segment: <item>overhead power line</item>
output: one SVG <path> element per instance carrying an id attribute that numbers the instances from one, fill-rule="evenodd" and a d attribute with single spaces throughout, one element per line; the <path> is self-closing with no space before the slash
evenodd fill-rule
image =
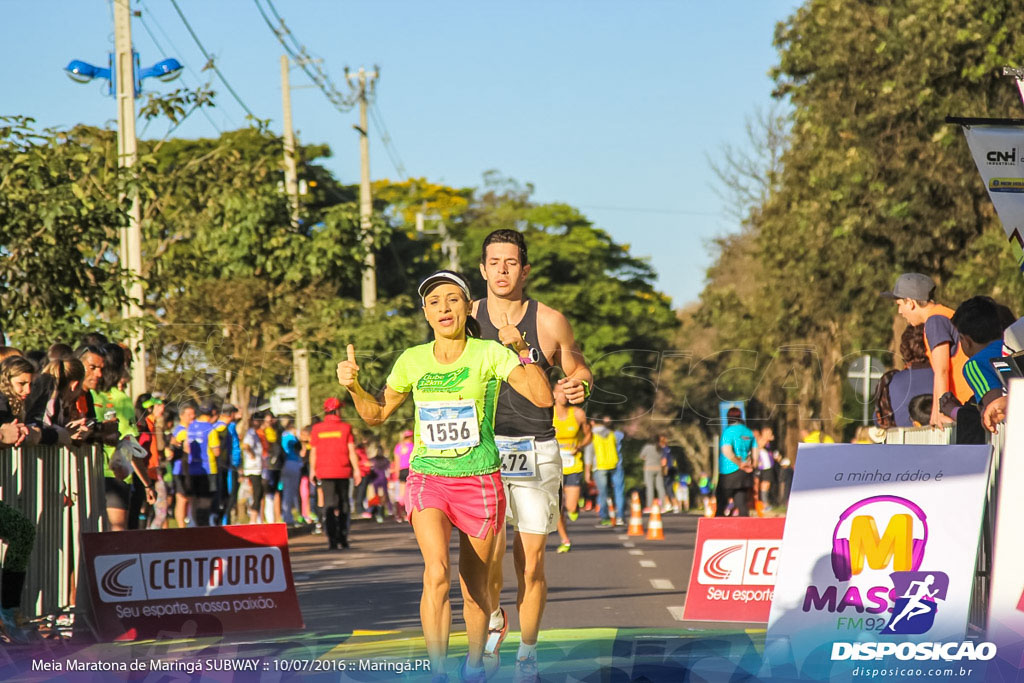
<path id="1" fill-rule="evenodd" d="M 267 5 L 278 21 L 278 26 L 274 23 L 258 0 L 253 0 L 265 22 L 287 53 L 292 57 L 294 61 L 318 87 L 332 104 L 339 112 L 346 113 L 355 105 L 357 98 L 352 94 L 345 96 L 338 90 L 322 67 L 319 60 L 313 58 L 305 47 L 293 35 L 274 7 L 271 1 L 267 0 Z"/>
<path id="2" fill-rule="evenodd" d="M 170 56 L 160 43 L 146 22 L 144 14 L 140 12 L 138 16 L 140 22 L 146 32 L 163 57 L 166 58 Z M 215 130 L 220 134 L 224 131 L 215 123 L 205 108 L 199 106 L 199 110 Z M 185 67 L 201 84 L 202 80 L 186 62 Z M 159 23 L 154 16 L 154 20 L 159 28 Z M 177 52 L 177 49 L 171 43 L 171 47 Z M 166 34 L 161 27 L 161 31 L 166 38 Z M 168 42 L 170 43 L 169 37 Z"/>
<path id="3" fill-rule="evenodd" d="M 289 28 L 275 6 L 273 0 L 264 0 L 273 20 L 268 14 L 259 0 L 253 1 L 268 27 L 288 54 L 340 113 L 346 113 L 359 101 L 355 92 L 345 95 L 339 91 L 321 65 L 322 60 L 315 59 Z M 386 153 L 399 176 L 404 179 L 408 177 L 405 167 L 384 122 L 381 112 L 370 92 L 370 114 Z"/>
<path id="4" fill-rule="evenodd" d="M 407 172 L 389 133 L 385 125 L 378 106 L 375 101 L 370 104 L 370 113 L 374 121 L 376 129 L 389 159 L 400 177 L 405 180 L 408 176 Z"/>
<path id="5" fill-rule="evenodd" d="M 171 0 L 171 4 L 175 9 L 189 33 L 207 61 L 205 68 L 207 67 L 212 68 L 230 93 L 236 101 L 251 118 L 256 119 L 257 118 L 232 87 L 218 67 L 214 57 L 205 48 L 192 28 L 178 4 L 176 0 Z"/>

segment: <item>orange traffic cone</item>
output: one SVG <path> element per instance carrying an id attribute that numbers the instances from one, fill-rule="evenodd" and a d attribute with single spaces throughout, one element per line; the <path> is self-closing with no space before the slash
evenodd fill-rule
<path id="1" fill-rule="evenodd" d="M 619 512 L 615 507 L 614 503 L 609 500 L 608 505 L 609 519 L 611 519 L 614 525 L 615 520 L 618 518 Z"/>
<path id="2" fill-rule="evenodd" d="M 715 516 L 716 512 L 716 501 L 710 498 L 704 508 L 704 517 L 710 518 Z"/>
<path id="3" fill-rule="evenodd" d="M 648 525 L 647 536 L 647 540 L 665 540 L 660 510 L 660 501 L 655 499 L 652 505 Z"/>
<path id="4" fill-rule="evenodd" d="M 631 512 L 629 520 L 629 524 L 627 534 L 629 536 L 644 536 L 643 520 L 642 515 L 642 508 L 638 493 L 634 491 L 632 496 L 631 505 Z"/>

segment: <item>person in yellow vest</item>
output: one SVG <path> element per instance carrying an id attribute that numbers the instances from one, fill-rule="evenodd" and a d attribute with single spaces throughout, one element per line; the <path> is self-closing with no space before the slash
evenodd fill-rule
<path id="1" fill-rule="evenodd" d="M 830 444 L 835 443 L 832 437 L 822 431 L 823 426 L 821 420 L 812 420 L 808 422 L 806 427 L 801 427 L 800 431 L 801 443 L 815 443 Z"/>
<path id="2" fill-rule="evenodd" d="M 578 519 L 579 513 L 578 508 L 583 477 L 583 450 L 592 440 L 591 430 L 584 411 L 578 407 L 569 405 L 562 386 L 556 383 L 553 389 L 555 404 L 553 414 L 553 423 L 561 457 L 563 480 L 561 491 L 561 503 L 557 529 L 561 540 L 556 552 L 565 553 L 571 549 L 571 541 L 567 532 L 566 515 L 573 523 Z"/>
<path id="3" fill-rule="evenodd" d="M 624 502 L 624 472 L 620 455 L 620 444 L 623 436 L 622 432 L 611 428 L 611 417 L 604 416 L 601 423 L 593 427 L 592 442 L 595 455 L 594 478 L 597 483 L 601 518 L 598 526 L 623 526 L 622 514 Z M 613 496 L 615 508 L 615 518 L 610 517 L 607 500 L 609 495 Z"/>

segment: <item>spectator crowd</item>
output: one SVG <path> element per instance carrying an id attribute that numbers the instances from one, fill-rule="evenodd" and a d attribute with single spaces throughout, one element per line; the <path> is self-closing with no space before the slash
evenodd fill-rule
<path id="1" fill-rule="evenodd" d="M 331 550 L 348 548 L 351 517 L 407 519 L 403 504 L 414 435 L 407 429 L 389 451 L 370 430 L 357 434 L 340 416 L 344 405 L 337 397 L 325 400 L 322 419 L 300 426 L 291 418 L 215 400 L 171 402 L 159 393 L 144 393 L 133 401 L 127 392 L 133 358 L 127 348 L 98 334 L 87 334 L 75 348 L 61 343 L 33 352 L 0 346 L 0 447 L 93 445 L 104 474 L 105 530 L 112 531 L 271 522 L 314 526 L 314 533 L 323 533 Z M 898 366 L 882 375 L 875 396 L 875 428 L 955 425 L 956 443 L 982 443 L 1006 416 L 1006 377 L 1022 374 L 1014 353 L 1024 356 L 1024 326 L 1008 308 L 985 296 L 971 297 L 954 309 L 935 302 L 935 283 L 923 274 L 907 273 L 886 293 L 907 323 L 900 340 Z M 646 510 L 658 504 L 663 512 L 702 509 L 706 515 L 761 515 L 786 501 L 793 463 L 781 454 L 772 427 L 747 428 L 742 411 L 731 408 L 719 440 L 717 487 L 706 470 L 695 472 L 682 456 L 677 458 L 664 434 L 647 441 L 638 454 Z M 568 495 L 558 527 L 562 553 L 572 548 L 567 526 L 587 510 L 597 514 L 600 527 L 623 525 L 626 477 L 622 433 L 606 415 L 599 419 L 569 412 L 560 404 L 560 420 L 579 425 L 570 441 L 580 460 L 566 471 Z M 7 640 L 21 642 L 30 637 L 19 607 L 36 532 L 31 519 L 0 499 L 0 538 L 7 546 L 0 575 L 0 629 Z M 820 423 L 805 423 L 799 438 L 804 442 L 830 442 Z M 862 428 L 853 439 L 858 444 L 881 440 Z"/>

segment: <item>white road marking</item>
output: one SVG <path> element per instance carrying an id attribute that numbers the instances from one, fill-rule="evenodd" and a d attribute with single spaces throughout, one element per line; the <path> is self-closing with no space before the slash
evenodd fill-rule
<path id="1" fill-rule="evenodd" d="M 678 621 L 683 621 L 684 617 L 683 618 L 684 606 L 668 606 L 667 608 L 673 618 Z"/>
<path id="2" fill-rule="evenodd" d="M 636 556 L 642 556 L 644 555 L 644 551 L 639 549 L 633 549 L 627 551 L 629 555 Z"/>
<path id="3" fill-rule="evenodd" d="M 674 590 L 675 588 L 673 584 L 670 580 L 664 579 L 651 579 L 650 582 L 653 588 L 660 590 Z"/>
<path id="4" fill-rule="evenodd" d="M 631 542 L 626 542 L 622 545 L 626 548 L 636 548 L 635 543 Z"/>
<path id="5" fill-rule="evenodd" d="M 629 539 L 631 537 L 627 534 L 617 535 L 618 540 L 624 541 Z"/>
<path id="6" fill-rule="evenodd" d="M 639 563 L 641 567 L 646 568 L 656 568 L 656 563 L 652 560 L 640 560 Z"/>

